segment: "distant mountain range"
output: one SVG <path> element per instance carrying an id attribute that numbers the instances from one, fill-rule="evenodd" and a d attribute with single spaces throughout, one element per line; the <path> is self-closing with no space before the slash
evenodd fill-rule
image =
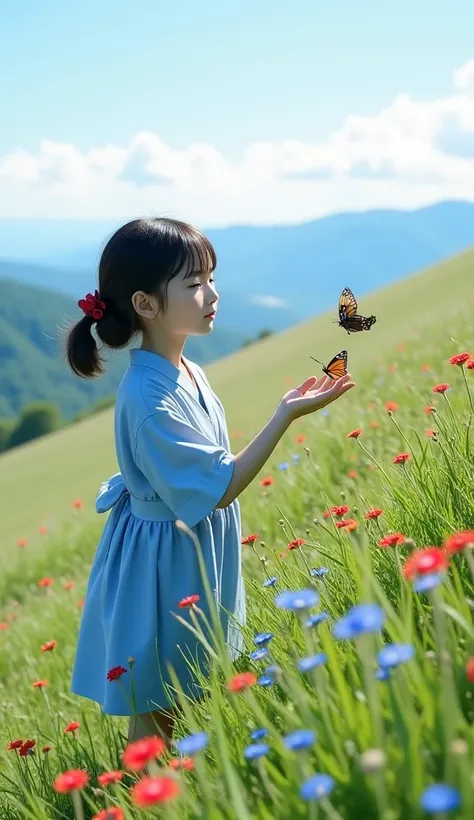
<path id="1" fill-rule="evenodd" d="M 424 268 L 474 245 L 474 203 L 452 201 L 412 211 L 385 210 L 340 214 L 298 225 L 267 227 L 242 226 L 206 231 L 216 248 L 218 258 L 217 281 L 221 297 L 216 327 L 233 328 L 245 336 L 254 336 L 263 328 L 280 330 L 327 309 L 336 303 L 340 289 L 347 284 L 360 295 Z M 0 220 L 0 275 L 36 285 L 40 284 L 78 298 L 94 287 L 100 249 L 116 226 L 112 221 L 64 220 Z"/>

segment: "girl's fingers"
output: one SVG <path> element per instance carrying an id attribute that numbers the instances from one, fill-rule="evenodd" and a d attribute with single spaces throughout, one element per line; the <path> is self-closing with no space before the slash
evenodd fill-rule
<path id="1" fill-rule="evenodd" d="M 317 381 L 316 377 L 313 376 L 309 377 L 298 387 L 295 389 L 303 395 L 309 390 L 314 388 Z"/>

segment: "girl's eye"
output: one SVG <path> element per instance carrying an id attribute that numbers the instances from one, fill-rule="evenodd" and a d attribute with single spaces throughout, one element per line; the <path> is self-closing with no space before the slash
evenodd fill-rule
<path id="1" fill-rule="evenodd" d="M 189 288 L 200 288 L 202 286 L 201 283 L 195 283 L 191 285 L 190 284 Z"/>

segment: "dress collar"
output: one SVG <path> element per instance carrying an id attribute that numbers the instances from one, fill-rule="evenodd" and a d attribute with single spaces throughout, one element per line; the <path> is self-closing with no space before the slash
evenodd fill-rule
<path id="1" fill-rule="evenodd" d="M 135 365 L 142 366 L 150 368 L 158 372 L 187 391 L 197 401 L 196 388 L 188 376 L 187 376 L 177 367 L 168 360 L 156 353 L 136 348 L 130 351 L 130 364 Z M 194 378 L 196 383 L 200 387 L 200 382 L 191 362 L 183 356 L 181 358 Z"/>

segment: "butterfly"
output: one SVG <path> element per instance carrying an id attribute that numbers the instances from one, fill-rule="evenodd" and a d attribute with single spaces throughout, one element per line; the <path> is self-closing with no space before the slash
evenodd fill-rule
<path id="1" fill-rule="evenodd" d="M 366 317 L 357 314 L 358 305 L 353 293 L 347 286 L 343 290 L 339 299 L 338 309 L 339 317 L 338 324 L 349 333 L 369 330 L 376 321 L 376 317 L 373 315 Z"/>
<path id="2" fill-rule="evenodd" d="M 346 350 L 344 350 L 334 356 L 327 366 L 324 366 L 322 362 L 311 357 L 315 361 L 322 365 L 323 372 L 328 376 L 335 380 L 343 376 L 347 375 L 347 364 L 348 354 Z"/>

